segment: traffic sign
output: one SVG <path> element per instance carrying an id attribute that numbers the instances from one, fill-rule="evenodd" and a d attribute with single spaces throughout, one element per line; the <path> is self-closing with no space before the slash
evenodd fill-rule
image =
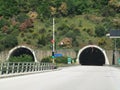
<path id="1" fill-rule="evenodd" d="M 118 60 L 118 64 L 120 64 L 120 57 Z"/>
<path id="2" fill-rule="evenodd" d="M 59 53 L 54 54 L 55 57 L 62 57 L 63 55 Z"/>

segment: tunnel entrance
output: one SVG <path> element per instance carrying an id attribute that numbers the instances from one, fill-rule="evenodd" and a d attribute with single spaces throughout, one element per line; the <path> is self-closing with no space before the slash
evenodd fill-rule
<path id="1" fill-rule="evenodd" d="M 23 56 L 23 57 L 27 55 L 28 56 L 30 57 L 30 60 L 25 60 L 27 61 L 31 61 L 32 62 L 36 61 L 36 57 L 35 56 L 34 51 L 29 48 L 25 46 L 18 46 L 14 48 L 9 51 L 9 54 L 7 60 L 9 60 L 11 56 L 12 57 L 18 57 Z"/>
<path id="2" fill-rule="evenodd" d="M 97 46 L 93 45 L 89 45 L 85 47 L 80 50 L 78 56 L 78 60 L 79 64 L 84 65 L 99 65 L 97 66 L 101 65 L 100 66 L 105 64 L 109 64 L 108 60 L 104 51 L 104 50 Z"/>

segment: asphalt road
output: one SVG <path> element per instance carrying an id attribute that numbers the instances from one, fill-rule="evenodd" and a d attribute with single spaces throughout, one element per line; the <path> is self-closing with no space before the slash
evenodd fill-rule
<path id="1" fill-rule="evenodd" d="M 120 69 L 115 68 L 106 66 L 76 66 L 74 67 L 70 67 L 61 69 L 61 70 L 50 72 L 41 73 L 28 75 L 15 77 L 9 78 L 0 79 L 0 90 L 120 90 Z"/>

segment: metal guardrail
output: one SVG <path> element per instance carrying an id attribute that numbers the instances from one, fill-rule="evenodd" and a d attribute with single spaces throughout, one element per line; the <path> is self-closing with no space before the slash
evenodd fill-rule
<path id="1" fill-rule="evenodd" d="M 56 65 L 51 63 L 45 63 L 31 62 L 2 62 L 4 63 L 0 63 L 0 75 L 5 75 L 19 73 L 21 73 L 34 72 L 41 71 L 52 70 L 56 68 Z"/>

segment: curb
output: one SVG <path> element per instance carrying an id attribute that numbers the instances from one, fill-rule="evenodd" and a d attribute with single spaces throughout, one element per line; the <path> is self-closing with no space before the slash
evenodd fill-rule
<path id="1" fill-rule="evenodd" d="M 20 73 L 10 74 L 4 75 L 0 75 L 0 79 L 7 78 L 15 77 L 20 76 L 28 75 L 41 73 L 49 72 L 61 70 L 62 69 L 53 69 L 55 70 L 50 70 L 40 71 L 30 72 Z"/>

